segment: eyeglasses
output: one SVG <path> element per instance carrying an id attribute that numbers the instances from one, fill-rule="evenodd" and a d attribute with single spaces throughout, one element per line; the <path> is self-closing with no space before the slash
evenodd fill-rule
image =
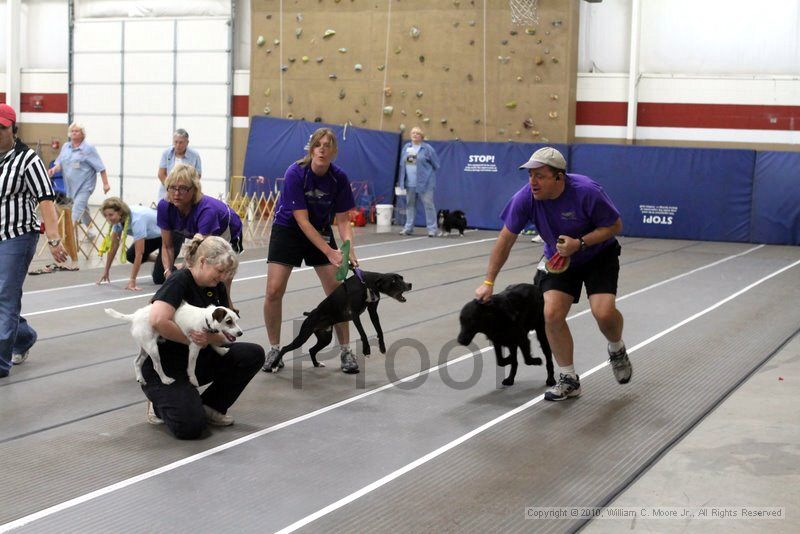
<path id="1" fill-rule="evenodd" d="M 173 186 L 175 185 L 167 187 L 167 191 L 175 193 L 175 192 L 186 193 L 193 189 L 195 187 L 191 186 Z"/>

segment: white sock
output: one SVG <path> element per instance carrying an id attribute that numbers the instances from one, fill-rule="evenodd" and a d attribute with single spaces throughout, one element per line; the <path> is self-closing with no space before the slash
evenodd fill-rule
<path id="1" fill-rule="evenodd" d="M 565 366 L 559 366 L 559 370 L 561 374 L 567 375 L 573 378 L 577 378 L 577 376 L 574 369 L 574 363 L 573 365 Z"/>
<path id="2" fill-rule="evenodd" d="M 349 350 L 349 344 L 344 344 L 340 345 L 340 352 L 345 352 Z"/>
<path id="3" fill-rule="evenodd" d="M 271 345 L 271 350 L 278 350 L 280 349 L 280 345 L 279 344 L 277 345 Z"/>
<path id="4" fill-rule="evenodd" d="M 608 344 L 608 349 L 609 351 L 614 353 L 618 352 L 624 348 L 625 348 L 625 344 L 623 340 L 621 339 L 617 342 L 613 342 Z"/>

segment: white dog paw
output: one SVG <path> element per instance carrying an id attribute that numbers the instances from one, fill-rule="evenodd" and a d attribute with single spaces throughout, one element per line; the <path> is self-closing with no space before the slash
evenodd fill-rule
<path id="1" fill-rule="evenodd" d="M 190 376 L 189 381 L 193 386 L 198 387 L 200 386 L 196 377 L 191 377 Z"/>
<path id="2" fill-rule="evenodd" d="M 162 383 L 166 385 L 169 385 L 175 382 L 175 379 L 174 379 L 170 377 L 166 377 L 161 379 Z"/>

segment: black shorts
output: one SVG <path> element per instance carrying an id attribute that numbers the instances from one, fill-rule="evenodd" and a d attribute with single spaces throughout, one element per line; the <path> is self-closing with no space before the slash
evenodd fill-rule
<path id="1" fill-rule="evenodd" d="M 305 261 L 306 266 L 314 267 L 330 264 L 327 256 L 310 241 L 301 230 L 280 225 L 273 223 L 268 253 L 268 261 L 298 267 Z M 327 239 L 330 246 L 334 249 L 338 248 L 329 227 L 326 231 L 321 232 L 323 238 Z"/>
<path id="2" fill-rule="evenodd" d="M 557 290 L 572 295 L 574 303 L 578 303 L 582 287 L 585 283 L 587 295 L 610 293 L 616 295 L 618 285 L 620 245 L 616 240 L 588 262 L 576 268 L 571 267 L 559 274 L 553 274 L 538 270 L 533 282 L 544 292 L 551 290 Z"/>

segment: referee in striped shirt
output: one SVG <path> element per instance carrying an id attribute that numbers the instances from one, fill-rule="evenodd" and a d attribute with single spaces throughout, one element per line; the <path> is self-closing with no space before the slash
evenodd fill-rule
<path id="1" fill-rule="evenodd" d="M 57 262 L 65 262 L 67 254 L 59 239 L 57 216 L 54 201 L 55 195 L 44 165 L 35 152 L 15 137 L 18 129 L 15 110 L 6 104 L 0 104 L 0 379 L 8 377 L 12 364 L 24 362 L 38 335 L 20 314 L 23 283 L 37 246 L 40 233 L 35 209 L 38 202 L 45 224 L 50 253 Z"/>

